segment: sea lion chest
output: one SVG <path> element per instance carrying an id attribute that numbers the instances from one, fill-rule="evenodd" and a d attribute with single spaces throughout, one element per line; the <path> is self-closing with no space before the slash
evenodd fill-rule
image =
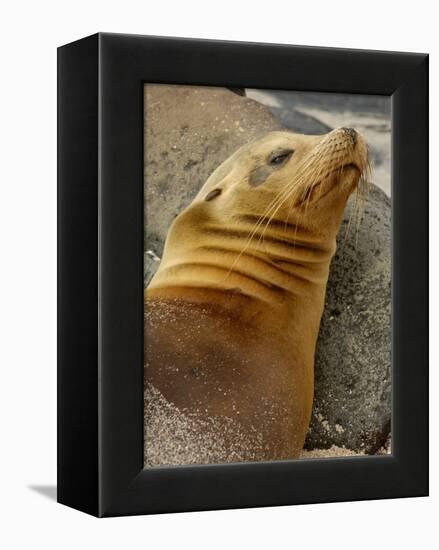
<path id="1" fill-rule="evenodd" d="M 179 300 L 162 300 L 152 299 L 145 302 L 145 382 L 160 391 L 166 400 L 193 419 L 200 418 L 200 431 L 207 420 L 228 419 L 237 430 L 259 438 L 258 460 L 295 457 L 302 447 L 312 401 L 312 358 L 309 366 L 297 359 L 290 343 L 284 342 L 284 335 L 278 331 L 261 330 L 260 324 L 244 321 L 238 313 L 216 306 Z M 253 454 L 247 459 L 255 459 L 255 443 L 247 450 Z M 227 456 L 220 456 L 217 461 L 227 460 Z"/>

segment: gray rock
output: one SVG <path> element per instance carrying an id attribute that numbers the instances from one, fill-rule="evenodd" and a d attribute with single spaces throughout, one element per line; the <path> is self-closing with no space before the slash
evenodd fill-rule
<path id="1" fill-rule="evenodd" d="M 374 453 L 385 444 L 390 431 L 391 401 L 391 372 L 390 269 L 391 239 L 390 200 L 383 191 L 373 186 L 369 194 L 362 221 L 358 229 L 351 227 L 347 241 L 344 236 L 353 205 L 353 197 L 348 205 L 338 239 L 338 250 L 332 261 L 326 296 L 326 303 L 317 344 L 315 366 L 315 392 L 312 419 L 305 447 L 309 449 L 330 447 L 334 445 L 368 453 Z"/>
<path id="2" fill-rule="evenodd" d="M 306 444 L 307 449 L 329 448 L 333 445 L 370 453 L 377 451 L 386 441 L 390 428 L 391 399 L 390 360 L 390 202 L 386 195 L 373 186 L 366 205 L 363 220 L 358 229 L 352 228 L 345 243 L 343 236 L 352 205 L 348 206 L 341 232 L 338 252 L 333 260 L 327 291 L 326 305 L 316 352 L 314 409 Z M 277 121 L 266 106 L 222 88 L 179 87 L 147 85 L 145 89 L 145 259 L 144 281 L 147 285 L 158 266 L 168 228 L 173 218 L 191 201 L 211 172 L 240 146 L 270 131 L 282 129 L 281 121 Z M 290 113 L 287 128 L 304 133 L 321 133 L 327 131 L 325 125 L 313 119 Z"/>
<path id="3" fill-rule="evenodd" d="M 294 132 L 305 134 L 318 135 L 327 133 L 333 129 L 312 116 L 300 112 L 294 109 L 270 107 L 270 110 L 275 117 L 277 119 L 282 123 L 283 127 Z"/>
<path id="4" fill-rule="evenodd" d="M 373 113 L 390 119 L 391 105 L 388 96 L 353 94 L 310 92 L 273 90 L 247 89 L 247 95 L 256 99 L 262 103 L 288 110 L 309 108 L 322 109 L 332 113 L 344 113 L 348 111 L 356 113 L 360 115 L 364 113 Z"/>

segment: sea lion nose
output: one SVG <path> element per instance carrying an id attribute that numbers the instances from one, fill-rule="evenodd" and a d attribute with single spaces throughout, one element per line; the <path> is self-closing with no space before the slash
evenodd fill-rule
<path id="1" fill-rule="evenodd" d="M 343 130 L 351 139 L 354 145 L 356 144 L 357 140 L 357 133 L 355 129 L 353 128 L 348 127 L 344 127 L 340 129 Z"/>

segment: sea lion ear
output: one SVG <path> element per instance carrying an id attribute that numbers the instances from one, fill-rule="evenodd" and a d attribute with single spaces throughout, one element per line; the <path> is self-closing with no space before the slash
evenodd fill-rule
<path id="1" fill-rule="evenodd" d="M 207 201 L 211 201 L 222 193 L 222 189 L 217 188 L 212 190 L 206 195 L 206 196 L 204 200 Z"/>

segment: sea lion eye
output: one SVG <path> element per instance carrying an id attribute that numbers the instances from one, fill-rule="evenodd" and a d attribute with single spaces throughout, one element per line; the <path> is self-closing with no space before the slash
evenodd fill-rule
<path id="1" fill-rule="evenodd" d="M 294 152 L 293 150 L 285 150 L 287 151 L 278 152 L 273 155 L 269 160 L 269 164 L 273 166 L 279 166 L 283 164 L 291 157 Z"/>

